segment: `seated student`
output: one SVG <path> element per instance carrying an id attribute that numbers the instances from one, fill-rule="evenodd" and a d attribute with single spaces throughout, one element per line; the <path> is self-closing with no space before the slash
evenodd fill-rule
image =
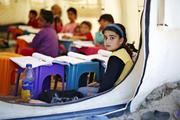
<path id="1" fill-rule="evenodd" d="M 28 18 L 29 16 L 29 22 L 28 20 L 27 26 L 31 26 L 35 28 L 40 28 L 39 24 L 38 26 L 37 12 L 36 10 L 30 10 L 29 13 Z M 12 38 L 15 39 L 17 39 L 15 38 L 19 35 L 22 35 L 28 31 L 24 31 L 18 28 L 16 28 L 13 32 Z"/>
<path id="2" fill-rule="evenodd" d="M 54 19 L 52 25 L 54 29 L 55 29 L 57 33 L 60 33 L 62 29 L 63 24 L 62 23 L 61 17 L 62 13 L 62 11 L 59 5 L 56 4 L 52 6 L 51 9 L 52 14 L 53 12 L 53 17 Z"/>
<path id="3" fill-rule="evenodd" d="M 90 31 L 91 31 L 92 26 L 90 22 L 88 21 L 83 21 L 80 25 L 80 34 L 76 35 L 75 35 L 72 37 L 66 37 L 66 39 L 78 40 L 87 41 L 94 41 L 93 37 Z M 88 48 L 85 47 L 79 48 L 71 47 L 71 51 L 72 51 L 84 54 L 86 53 L 86 49 Z"/>
<path id="4" fill-rule="evenodd" d="M 109 24 L 104 28 L 102 32 L 104 35 L 104 45 L 107 50 L 112 51 L 112 53 L 108 61 L 108 62 L 105 74 L 103 79 L 96 82 L 93 82 L 89 84 L 85 87 L 81 87 L 77 90 L 80 92 L 85 96 L 89 96 L 95 94 L 99 92 L 102 92 L 112 88 L 113 87 L 119 84 L 127 74 L 131 68 L 133 64 L 133 62 L 131 58 L 132 52 L 126 44 L 127 40 L 126 36 L 126 32 L 124 26 L 120 24 Z"/>
<path id="5" fill-rule="evenodd" d="M 111 24 L 115 23 L 114 22 L 114 20 L 111 14 L 105 14 L 101 15 L 98 21 L 100 25 L 99 30 L 99 31 L 95 33 L 95 35 L 94 42 L 96 46 L 100 46 L 98 45 L 104 46 L 104 34 L 103 36 L 102 31 L 106 25 Z"/>
<path id="6" fill-rule="evenodd" d="M 70 8 L 67 10 L 68 18 L 70 21 L 69 23 L 65 24 L 66 25 L 62 28 L 61 33 L 70 33 L 74 34 L 74 30 L 77 25 L 78 25 L 75 20 L 76 20 L 77 16 L 77 12 L 76 9 L 71 7 L 72 8 Z"/>
<path id="7" fill-rule="evenodd" d="M 79 34 L 72 37 L 70 38 L 74 40 L 91 41 L 94 41 L 93 37 L 91 33 L 92 24 L 88 21 L 83 21 L 80 25 L 80 33 Z"/>
<path id="8" fill-rule="evenodd" d="M 33 52 L 37 52 L 45 55 L 53 57 L 57 57 L 58 55 L 58 38 L 56 34 L 56 32 L 52 27 L 51 25 L 53 21 L 53 15 L 51 11 L 43 10 L 42 10 L 40 14 L 39 20 L 38 23 L 39 21 L 39 26 L 43 28 L 38 32 L 40 33 L 37 33 L 33 40 L 31 44 L 31 46 L 33 49 L 34 50 L 27 48 L 22 49 L 22 50 L 21 54 L 26 55 L 32 55 Z"/>
<path id="9" fill-rule="evenodd" d="M 38 23 L 37 15 L 38 15 L 36 10 L 30 10 L 29 15 L 29 20 L 27 24 L 29 26 L 31 26 L 35 28 L 40 28 L 39 24 Z"/>
<path id="10" fill-rule="evenodd" d="M 56 4 L 51 7 L 51 11 L 53 14 L 53 21 L 52 26 L 56 31 L 56 33 L 60 33 L 62 29 L 63 25 L 61 18 L 62 12 L 61 7 L 58 5 Z M 64 45 L 63 44 L 59 44 L 59 49 L 60 49 L 59 53 L 62 55 L 66 53 L 66 50 Z"/>

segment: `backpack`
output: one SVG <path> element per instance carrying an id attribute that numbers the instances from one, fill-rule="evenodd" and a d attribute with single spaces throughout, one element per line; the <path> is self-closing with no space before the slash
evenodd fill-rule
<path id="1" fill-rule="evenodd" d="M 38 96 L 38 100 L 39 100 L 49 103 L 61 103 L 75 100 L 79 100 L 78 99 L 83 97 L 83 96 L 80 92 L 73 90 L 60 91 L 54 90 L 43 90 Z"/>

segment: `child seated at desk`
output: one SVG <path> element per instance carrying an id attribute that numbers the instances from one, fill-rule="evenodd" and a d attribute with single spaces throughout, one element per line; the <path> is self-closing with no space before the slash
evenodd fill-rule
<path id="1" fill-rule="evenodd" d="M 105 14 L 101 15 L 98 21 L 100 25 L 99 30 L 99 31 L 95 33 L 95 35 L 94 42 L 96 46 L 104 46 L 104 34 L 103 36 L 102 31 L 106 25 L 111 24 L 115 23 L 114 22 L 113 16 L 110 14 Z"/>
<path id="2" fill-rule="evenodd" d="M 39 24 L 38 23 L 37 15 L 38 15 L 36 10 L 30 10 L 29 13 L 28 18 L 29 16 L 29 22 L 28 20 L 27 26 L 31 26 L 35 28 L 40 28 Z M 13 33 L 13 34 L 12 38 L 15 39 L 17 39 L 15 38 L 19 35 L 23 35 L 23 34 L 28 32 L 29 31 L 24 31 L 18 28 L 16 28 Z"/>
<path id="3" fill-rule="evenodd" d="M 65 38 L 68 39 L 76 40 L 87 41 L 92 41 L 93 42 L 94 41 L 93 37 L 91 33 L 92 24 L 88 21 L 83 21 L 80 25 L 80 33 L 71 37 L 66 36 Z M 71 47 L 71 49 L 72 51 L 80 53 L 85 54 L 86 50 L 86 47 L 79 48 Z"/>
<path id="4" fill-rule="evenodd" d="M 74 31 L 75 27 L 79 24 L 75 22 L 75 21 L 77 17 L 77 10 L 76 9 L 71 7 L 72 8 L 70 8 L 67 10 L 68 18 L 70 21 L 69 23 L 65 24 L 66 25 L 62 28 L 61 33 L 70 33 L 74 34 Z"/>
<path id="5" fill-rule="evenodd" d="M 81 87 L 77 90 L 80 92 L 85 96 L 88 96 L 111 89 L 112 87 L 116 86 L 120 83 L 121 83 L 125 76 L 127 75 L 133 64 L 133 62 L 131 58 L 132 56 L 132 52 L 126 44 L 127 40 L 126 36 L 126 32 L 124 26 L 120 24 L 109 24 L 104 28 L 102 32 L 104 35 L 104 44 L 106 49 L 113 52 L 109 58 L 105 74 L 103 79 L 96 82 L 91 83 L 86 86 L 88 87 Z"/>
<path id="6" fill-rule="evenodd" d="M 69 39 L 75 40 L 90 41 L 94 41 L 93 37 L 91 33 L 92 24 L 88 21 L 83 21 L 80 25 L 80 33 L 76 35 L 75 35 Z"/>
<path id="7" fill-rule="evenodd" d="M 22 49 L 21 54 L 26 56 L 30 55 L 31 56 L 33 52 L 38 52 L 45 55 L 53 57 L 57 57 L 58 55 L 58 38 L 56 34 L 56 32 L 52 27 L 51 25 L 53 21 L 53 15 L 51 11 L 43 10 L 42 9 L 39 19 L 39 26 L 43 27 L 42 28 L 39 33 L 37 33 L 33 40 L 31 44 L 31 47 L 34 49 L 26 48 Z"/>
<path id="8" fill-rule="evenodd" d="M 54 19 L 52 25 L 52 27 L 57 31 L 55 32 L 60 33 L 62 29 L 63 24 L 61 19 L 62 11 L 60 6 L 56 4 L 52 6 L 51 9 L 52 14 L 53 12 L 53 17 Z"/>

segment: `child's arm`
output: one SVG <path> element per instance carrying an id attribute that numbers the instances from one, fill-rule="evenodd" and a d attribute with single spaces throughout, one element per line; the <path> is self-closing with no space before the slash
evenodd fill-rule
<path id="1" fill-rule="evenodd" d="M 98 87 L 100 84 L 97 82 L 93 82 L 87 85 L 89 87 Z"/>
<path id="2" fill-rule="evenodd" d="M 125 65 L 123 61 L 117 57 L 115 56 L 111 56 L 108 61 L 108 63 L 106 71 L 102 80 L 101 81 L 100 87 L 98 92 L 102 92 L 112 88 L 113 87 L 115 82 L 117 81 L 119 77 L 122 72 Z"/>
<path id="3" fill-rule="evenodd" d="M 44 34 L 41 30 L 39 33 L 37 33 L 33 39 L 31 44 L 32 48 L 39 48 L 40 43 L 42 40 L 44 36 Z"/>
<path id="4" fill-rule="evenodd" d="M 87 37 L 85 36 L 74 36 L 72 37 L 71 38 L 71 39 L 76 40 L 88 41 Z"/>

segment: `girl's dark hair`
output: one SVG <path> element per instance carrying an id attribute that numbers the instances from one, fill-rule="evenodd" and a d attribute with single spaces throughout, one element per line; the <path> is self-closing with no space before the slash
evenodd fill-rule
<path id="1" fill-rule="evenodd" d="M 126 30 L 124 26 L 121 24 L 116 23 L 116 24 L 110 24 L 106 26 L 105 27 L 102 32 L 104 34 L 105 31 L 108 30 L 112 31 L 119 35 L 120 39 L 122 36 L 124 39 L 124 40 L 121 47 L 123 47 L 127 50 L 128 54 L 132 57 L 132 51 L 128 45 L 127 44 Z M 120 29 L 123 31 L 118 30 Z M 113 26 L 115 25 L 116 27 Z"/>
<path id="2" fill-rule="evenodd" d="M 66 11 L 69 12 L 71 11 L 72 12 L 77 16 L 77 10 L 75 8 L 71 7 Z"/>
<path id="3" fill-rule="evenodd" d="M 92 24 L 88 21 L 83 21 L 80 25 L 85 24 L 89 27 L 90 31 L 92 27 Z"/>
<path id="4" fill-rule="evenodd" d="M 105 14 L 101 15 L 98 21 L 99 22 L 102 20 L 107 21 L 113 24 L 114 22 L 113 16 L 110 14 Z"/>
<path id="5" fill-rule="evenodd" d="M 46 10 L 42 9 L 41 12 L 42 17 L 48 22 L 50 22 L 52 25 L 53 21 L 53 15 L 51 11 Z"/>
<path id="6" fill-rule="evenodd" d="M 59 16 L 54 16 L 54 25 L 56 26 L 54 26 L 57 33 L 58 33 L 58 23 L 62 20 L 60 20 Z"/>
<path id="7" fill-rule="evenodd" d="M 37 16 L 37 11 L 35 10 L 30 10 L 31 11 L 28 13 L 34 14 L 32 15 Z"/>

